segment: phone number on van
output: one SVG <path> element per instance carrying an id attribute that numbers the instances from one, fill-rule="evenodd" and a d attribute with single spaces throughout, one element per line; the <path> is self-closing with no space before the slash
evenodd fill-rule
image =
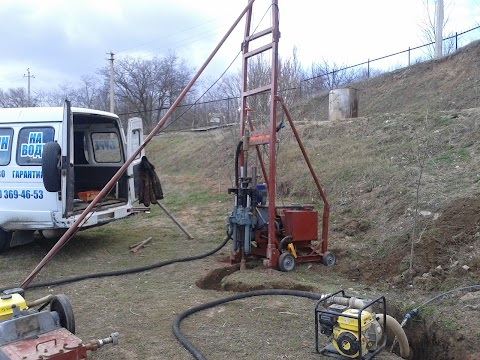
<path id="1" fill-rule="evenodd" d="M 43 195 L 43 190 L 20 190 L 22 191 L 16 190 L 0 190 L 0 199 L 16 199 L 20 198 L 27 199 L 43 199 L 44 193 Z"/>

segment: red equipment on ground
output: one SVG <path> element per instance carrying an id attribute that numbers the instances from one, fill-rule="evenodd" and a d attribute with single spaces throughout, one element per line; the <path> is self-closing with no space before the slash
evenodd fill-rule
<path id="1" fill-rule="evenodd" d="M 5 290 L 0 297 L 0 360 L 36 360 L 47 359 L 70 360 L 87 360 L 87 352 L 96 350 L 107 344 L 117 345 L 119 334 L 114 332 L 108 338 L 92 341 L 85 344 L 75 335 L 75 319 L 71 305 L 67 297 L 62 294 L 54 296 L 50 295 L 29 303 L 24 299 L 24 290 L 20 288 Z M 49 304 L 49 310 L 42 310 Z M 38 311 L 33 307 L 39 307 Z"/>
<path id="2" fill-rule="evenodd" d="M 4 355 L 8 360 L 28 360 L 51 359 L 74 360 L 82 360 L 87 359 L 87 352 L 96 350 L 100 347 L 108 343 L 116 344 L 118 340 L 112 337 L 83 344 L 82 340 L 77 337 L 64 328 L 58 328 L 58 329 L 50 331 L 37 337 L 30 338 L 0 347 L 0 356 Z"/>

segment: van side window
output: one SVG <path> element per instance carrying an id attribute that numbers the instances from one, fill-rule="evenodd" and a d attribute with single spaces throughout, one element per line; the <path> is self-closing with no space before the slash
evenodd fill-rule
<path id="1" fill-rule="evenodd" d="M 97 163 L 119 163 L 122 159 L 122 155 L 121 151 L 120 142 L 117 133 L 113 132 L 109 133 L 91 133 L 92 146 L 93 145 L 94 158 Z"/>
<path id="2" fill-rule="evenodd" d="M 11 153 L 13 134 L 13 129 L 11 128 L 0 128 L 0 166 L 8 165 L 10 162 L 11 157 Z"/>
<path id="3" fill-rule="evenodd" d="M 50 127 L 26 127 L 19 130 L 18 138 L 16 159 L 18 165 L 41 165 L 41 159 L 45 143 L 54 141 L 54 129 Z"/>

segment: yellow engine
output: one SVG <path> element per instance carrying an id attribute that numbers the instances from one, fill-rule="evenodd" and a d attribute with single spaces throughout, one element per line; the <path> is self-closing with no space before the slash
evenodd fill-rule
<path id="1" fill-rule="evenodd" d="M 360 321 L 360 329 L 359 326 L 359 310 L 355 309 L 347 309 L 338 317 L 337 322 L 333 327 L 333 344 L 338 353 L 346 357 L 353 358 L 358 357 L 359 353 L 364 356 L 372 345 L 372 343 L 369 339 L 368 332 L 374 320 L 372 314 L 366 311 L 362 311 Z"/>
<path id="2" fill-rule="evenodd" d="M 4 295 L 0 296 L 0 321 L 2 321 L 11 318 L 13 314 L 13 310 L 12 306 L 16 306 L 19 310 L 23 310 L 27 309 L 26 301 L 20 294 L 16 293 Z"/>
<path id="3" fill-rule="evenodd" d="M 315 340 L 317 353 L 343 360 L 353 359 L 370 360 L 386 347 L 386 328 L 380 324 L 387 324 L 386 303 L 384 295 L 375 300 L 354 297 L 346 295 L 342 289 L 334 293 L 325 295 L 315 305 Z M 320 333 L 324 336 L 325 340 L 320 339 Z"/>

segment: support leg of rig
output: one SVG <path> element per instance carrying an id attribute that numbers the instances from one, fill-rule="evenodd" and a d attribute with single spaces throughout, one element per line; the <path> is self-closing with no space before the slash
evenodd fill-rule
<path id="1" fill-rule="evenodd" d="M 157 202 L 159 206 L 165 213 L 177 226 L 187 237 L 187 238 L 191 240 L 193 238 L 188 232 L 179 222 L 166 208 L 165 206 L 158 201 L 159 202 Z"/>

